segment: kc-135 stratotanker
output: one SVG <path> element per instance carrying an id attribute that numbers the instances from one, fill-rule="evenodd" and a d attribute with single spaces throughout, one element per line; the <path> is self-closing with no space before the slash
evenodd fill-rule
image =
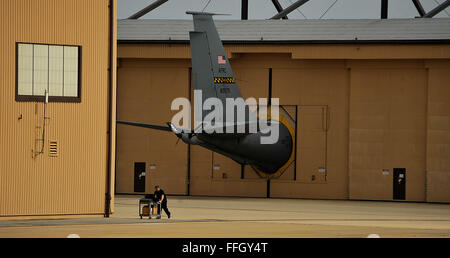
<path id="1" fill-rule="evenodd" d="M 200 122 L 201 126 L 192 131 L 177 127 L 168 121 L 167 126 L 117 120 L 118 123 L 172 132 L 185 143 L 200 146 L 228 157 L 242 165 L 250 165 L 259 176 L 269 179 L 278 177 L 290 166 L 294 159 L 295 131 L 295 123 L 291 116 L 283 108 L 279 108 L 279 115 L 275 118 L 268 115 L 258 118 L 257 129 L 253 131 L 248 130 L 255 121 L 251 117 L 252 108 L 245 104 L 245 115 L 239 116 L 234 108 L 233 122 L 227 121 L 226 126 L 235 128 L 244 125 L 245 129 L 243 133 L 236 130 L 230 133 L 224 128 L 222 133 L 212 132 L 205 129 L 205 124 Z M 242 97 L 225 51 L 212 17 L 215 14 L 200 12 L 186 12 L 193 15 L 194 31 L 189 32 L 192 63 L 192 71 L 194 91 L 201 91 L 201 100 L 205 101 L 209 98 L 216 98 L 226 105 L 226 99 L 237 99 Z M 277 126 L 278 134 L 276 140 L 269 144 L 264 144 L 261 139 L 268 136 L 269 132 L 261 130 L 260 123 L 262 119 L 271 126 Z M 207 114 L 203 109 L 200 114 L 202 121 Z M 223 117 L 226 117 L 226 109 L 224 108 L 224 113 Z M 270 106 L 267 113 L 270 113 Z"/>

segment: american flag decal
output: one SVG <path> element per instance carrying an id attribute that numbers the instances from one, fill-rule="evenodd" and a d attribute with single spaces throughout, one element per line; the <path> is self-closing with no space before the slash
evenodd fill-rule
<path id="1" fill-rule="evenodd" d="M 218 56 L 218 64 L 226 64 L 226 60 L 225 56 Z"/>

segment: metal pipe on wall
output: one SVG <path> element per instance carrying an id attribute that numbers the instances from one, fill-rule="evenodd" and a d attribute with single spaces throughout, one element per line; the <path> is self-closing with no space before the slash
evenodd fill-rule
<path id="1" fill-rule="evenodd" d="M 447 0 L 441 4 L 427 13 L 422 17 L 427 18 L 431 18 L 438 14 L 439 13 L 449 6 L 450 6 L 450 0 Z"/>
<path id="2" fill-rule="evenodd" d="M 412 1 L 420 16 L 421 17 L 423 17 L 426 13 L 423 7 L 420 2 L 420 0 L 412 0 Z"/>
<path id="3" fill-rule="evenodd" d="M 381 19 L 387 19 L 388 17 L 388 0 L 381 0 Z"/>
<path id="4" fill-rule="evenodd" d="M 241 20 L 248 20 L 248 0 L 242 0 L 241 5 L 242 3 L 241 8 Z"/>
<path id="5" fill-rule="evenodd" d="M 111 164 L 112 154 L 111 156 L 113 138 L 112 131 L 112 125 L 113 121 L 112 114 L 112 109 L 113 79 L 114 50 L 114 44 L 115 42 L 113 34 L 114 32 L 114 0 L 109 0 L 109 40 L 108 77 L 108 117 L 107 146 L 107 162 L 106 181 L 105 204 L 104 217 L 110 217 L 111 207 L 111 190 L 112 168 Z"/>
<path id="6" fill-rule="evenodd" d="M 286 8 L 285 9 L 274 16 L 269 19 L 279 19 L 285 16 L 301 6 L 302 5 L 309 1 L 310 0 L 298 0 L 298 1 L 292 4 Z"/>
<path id="7" fill-rule="evenodd" d="M 130 19 L 138 19 L 151 11 L 155 9 L 161 5 L 168 1 L 169 0 L 158 0 L 137 12 L 129 17 L 127 18 Z"/>
<path id="8" fill-rule="evenodd" d="M 281 5 L 278 0 L 272 0 L 272 2 L 278 13 L 282 12 L 283 10 L 283 9 Z M 283 16 L 282 19 L 288 19 L 288 17 L 287 16 Z"/>

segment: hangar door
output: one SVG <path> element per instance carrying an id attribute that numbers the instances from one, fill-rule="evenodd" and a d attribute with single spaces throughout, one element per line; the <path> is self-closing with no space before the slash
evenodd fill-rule
<path id="1" fill-rule="evenodd" d="M 329 111 L 328 106 L 324 105 L 312 106 L 299 106 L 298 110 L 297 145 L 297 180 L 302 182 L 315 183 L 325 182 L 327 174 L 327 134 L 329 123 Z"/>
<path id="2" fill-rule="evenodd" d="M 144 191 L 151 194 L 154 185 L 161 185 L 167 194 L 187 194 L 187 188 L 188 160 L 187 146 L 181 143 L 176 145 L 177 139 L 172 133 L 144 128 L 118 124 L 117 129 L 116 176 L 116 193 L 140 193 Z M 177 97 L 189 97 L 189 68 L 174 61 L 169 65 L 163 66 L 158 62 L 140 59 L 133 60 L 121 59 L 120 66 L 118 70 L 117 101 L 117 119 L 122 120 L 163 125 L 179 111 L 170 109 L 172 101 Z"/>

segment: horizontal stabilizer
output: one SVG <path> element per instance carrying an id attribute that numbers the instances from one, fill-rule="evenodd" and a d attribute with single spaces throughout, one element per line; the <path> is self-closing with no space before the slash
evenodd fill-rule
<path id="1" fill-rule="evenodd" d="M 230 14 L 226 14 L 212 13 L 206 12 L 190 11 L 186 11 L 186 14 L 197 15 L 232 15 Z"/>
<path id="2" fill-rule="evenodd" d="M 158 130 L 167 131 L 171 132 L 172 131 L 169 126 L 158 125 L 150 124 L 135 122 L 125 121 L 117 120 L 116 122 L 119 124 L 123 124 L 140 127 L 148 128 Z"/>

